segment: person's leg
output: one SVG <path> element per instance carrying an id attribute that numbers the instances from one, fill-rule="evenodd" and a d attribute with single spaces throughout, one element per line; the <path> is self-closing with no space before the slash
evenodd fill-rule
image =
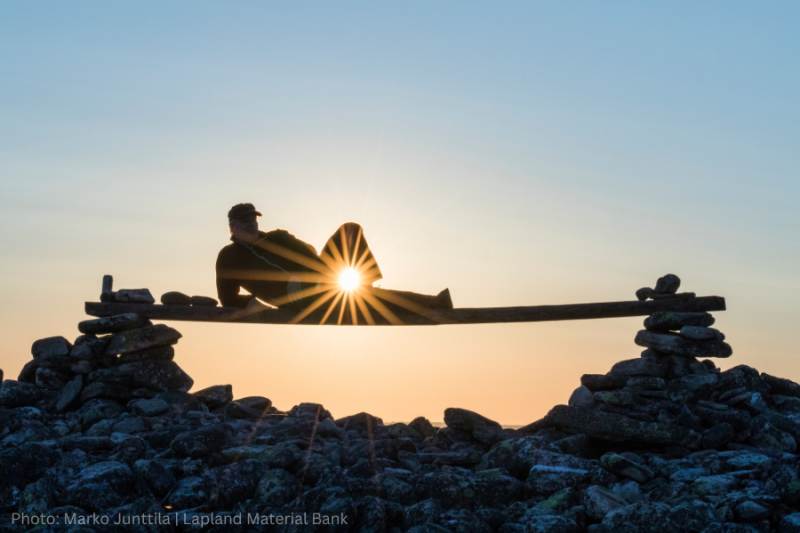
<path id="1" fill-rule="evenodd" d="M 327 241 L 320 254 L 320 259 L 338 275 L 351 268 L 356 272 L 362 285 L 371 286 L 374 282 L 383 278 L 381 271 L 370 249 L 361 226 L 356 223 L 349 222 L 342 225 Z"/>

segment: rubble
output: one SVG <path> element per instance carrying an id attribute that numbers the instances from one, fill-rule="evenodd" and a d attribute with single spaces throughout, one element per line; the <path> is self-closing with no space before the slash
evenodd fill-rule
<path id="1" fill-rule="evenodd" d="M 34 342 L 31 359 L 17 379 L 0 384 L 0 532 L 53 531 L 197 532 L 201 531 L 492 532 L 632 533 L 637 532 L 800 532 L 800 384 L 740 365 L 721 372 L 708 357 L 728 357 L 732 350 L 708 313 L 653 313 L 635 339 L 646 348 L 639 358 L 618 362 L 604 375 L 584 375 L 567 405 L 556 405 L 544 418 L 515 431 L 466 409 L 450 408 L 444 412 L 445 427 L 436 428 L 423 416 L 408 423 L 388 424 L 368 412 L 337 418 L 320 404 L 303 403 L 281 412 L 266 396 L 235 397 L 232 385 L 217 385 L 192 393 L 193 380 L 176 363 L 178 331 L 131 314 L 80 322 L 77 340 L 53 337 Z M 286 526 L 248 522 L 248 517 L 308 516 L 310 524 Z M 64 516 L 105 516 L 114 525 L 69 526 Z M 677 294 L 679 279 L 673 277 L 658 283 L 650 296 Z M 13 519 L 22 516 L 58 519 L 44 529 Z M 123 522 L 137 516 L 161 517 L 161 521 L 144 525 Z M 235 527 L 224 521 L 244 517 Z"/>

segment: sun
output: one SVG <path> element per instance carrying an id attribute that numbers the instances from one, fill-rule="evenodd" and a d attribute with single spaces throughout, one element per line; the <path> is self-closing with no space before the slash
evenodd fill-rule
<path id="1" fill-rule="evenodd" d="M 348 268 L 340 274 L 339 282 L 340 286 L 345 290 L 349 291 L 354 289 L 360 285 L 360 281 L 358 272 L 352 268 Z"/>

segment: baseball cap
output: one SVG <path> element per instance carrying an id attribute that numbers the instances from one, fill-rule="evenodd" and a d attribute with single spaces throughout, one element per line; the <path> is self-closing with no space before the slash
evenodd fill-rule
<path id="1" fill-rule="evenodd" d="M 249 203 L 242 203 L 234 205 L 229 211 L 228 216 L 229 219 L 243 220 L 253 215 L 258 216 L 262 216 L 262 214 L 256 210 L 253 204 Z"/>

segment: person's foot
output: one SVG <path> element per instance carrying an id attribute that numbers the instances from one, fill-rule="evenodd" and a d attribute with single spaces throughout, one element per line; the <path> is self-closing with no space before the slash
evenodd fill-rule
<path id="1" fill-rule="evenodd" d="M 453 309 L 453 305 L 450 293 L 448 288 L 446 288 L 433 298 L 431 309 Z"/>

